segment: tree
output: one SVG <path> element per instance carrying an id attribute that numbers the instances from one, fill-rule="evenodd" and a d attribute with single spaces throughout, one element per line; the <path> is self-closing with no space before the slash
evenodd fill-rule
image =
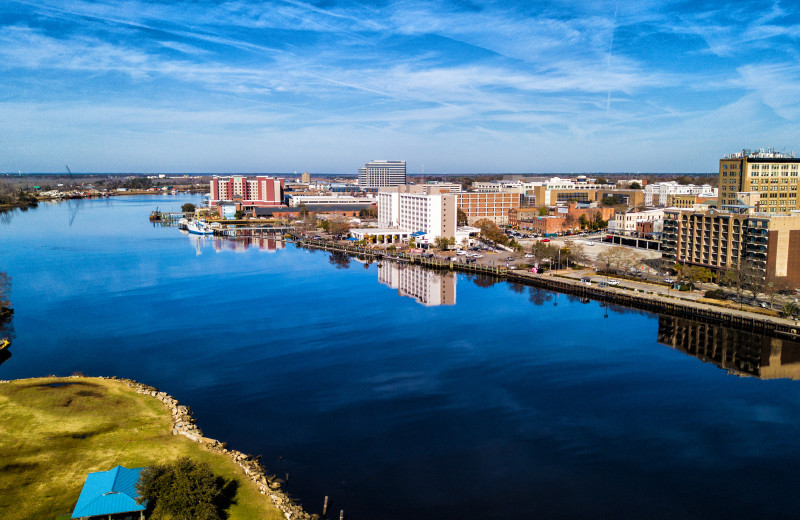
<path id="1" fill-rule="evenodd" d="M 643 188 L 642 187 L 640 183 L 636 182 L 632 182 L 629 186 L 630 189 L 634 189 L 638 190 Z"/>
<path id="2" fill-rule="evenodd" d="M 542 206 L 539 210 L 539 216 L 547 216 L 549 213 L 549 208 L 546 206 Z"/>
<path id="3" fill-rule="evenodd" d="M 209 464 L 196 462 L 186 456 L 175 461 L 151 466 L 142 470 L 136 488 L 140 496 L 139 500 L 141 504 L 146 500 L 153 511 L 150 519 L 201 520 L 217 520 L 223 517 L 219 503 L 224 485 L 224 480 L 215 477 Z"/>
<path id="4" fill-rule="evenodd" d="M 602 266 L 604 271 L 608 272 L 612 270 L 620 270 L 627 271 L 638 263 L 640 258 L 633 252 L 626 248 L 619 246 L 615 246 L 609 248 L 597 255 L 598 269 Z"/>
<path id="5" fill-rule="evenodd" d="M 445 237 L 439 236 L 441 237 L 436 237 L 435 242 L 436 247 L 441 250 L 444 251 L 448 250 L 448 246 L 455 245 L 455 237 Z"/>
<path id="6" fill-rule="evenodd" d="M 709 282 L 712 278 L 712 272 L 706 268 L 684 264 L 678 264 L 674 266 L 677 273 L 677 277 L 680 282 L 684 284 L 693 285 L 697 283 Z"/>
<path id="7" fill-rule="evenodd" d="M 565 217 L 562 227 L 562 228 L 566 230 L 570 230 L 575 229 L 577 222 L 575 216 L 572 214 L 567 214 Z"/>
<path id="8" fill-rule="evenodd" d="M 488 240 L 498 243 L 505 244 L 508 242 L 508 238 L 502 230 L 498 227 L 496 223 L 489 219 L 481 219 L 475 223 L 475 226 L 481 229 L 481 235 Z"/>
<path id="9" fill-rule="evenodd" d="M 137 190 L 144 190 L 148 189 L 152 187 L 152 182 L 150 178 L 144 177 L 133 177 L 126 180 L 123 184 L 125 188 Z"/>
<path id="10" fill-rule="evenodd" d="M 196 207 L 193 203 L 186 203 L 181 206 L 181 211 L 185 213 L 192 213 L 195 211 Z"/>
<path id="11" fill-rule="evenodd" d="M 346 221 L 340 220 L 336 220 L 334 221 L 329 221 L 328 230 L 331 234 L 336 235 L 344 235 L 349 233 L 350 227 L 350 223 Z"/>
<path id="12" fill-rule="evenodd" d="M 562 249 L 562 259 L 566 259 L 567 265 L 569 265 L 572 263 L 581 263 L 585 262 L 586 258 L 585 250 L 583 244 L 572 242 L 569 245 Z"/>
<path id="13" fill-rule="evenodd" d="M 581 229 L 586 229 L 589 224 L 589 219 L 587 219 L 586 214 L 581 214 L 578 220 L 580 225 Z"/>
<path id="14" fill-rule="evenodd" d="M 461 208 L 457 208 L 457 226 L 467 226 L 468 224 L 468 219 L 467 215 Z"/>
<path id="15" fill-rule="evenodd" d="M 599 177 L 595 179 L 595 184 L 607 184 L 609 183 L 608 179 L 607 179 L 603 177 Z"/>
<path id="16" fill-rule="evenodd" d="M 759 271 L 746 263 L 738 269 L 729 269 L 723 272 L 719 278 L 720 285 L 725 285 L 731 287 L 734 291 L 740 303 L 745 292 L 750 290 L 754 297 L 760 291 L 759 286 L 761 278 Z"/>
<path id="17" fill-rule="evenodd" d="M 796 315 L 800 313 L 800 308 L 797 304 L 793 303 L 789 303 L 784 305 L 780 313 L 782 317 L 791 317 Z"/>
<path id="18" fill-rule="evenodd" d="M 362 219 L 377 219 L 377 210 L 376 206 L 370 206 L 370 207 L 359 210 L 359 217 Z"/>
<path id="19" fill-rule="evenodd" d="M 606 228 L 608 224 L 608 221 L 603 219 L 602 212 L 598 211 L 594 213 L 594 214 L 589 227 L 593 230 L 597 230 Z"/>

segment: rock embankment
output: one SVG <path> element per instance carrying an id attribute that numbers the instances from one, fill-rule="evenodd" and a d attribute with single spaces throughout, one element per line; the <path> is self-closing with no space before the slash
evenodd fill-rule
<path id="1" fill-rule="evenodd" d="M 140 394 L 147 395 L 159 401 L 171 411 L 173 421 L 172 434 L 185 436 L 189 440 L 203 444 L 205 448 L 228 456 L 242 470 L 243 474 L 257 486 L 261 494 L 267 496 L 272 502 L 285 516 L 289 520 L 316 520 L 319 515 L 309 515 L 286 494 L 281 488 L 281 480 L 272 475 L 267 474 L 264 469 L 256 458 L 236 450 L 229 450 L 224 443 L 217 440 L 205 437 L 192 416 L 190 407 L 180 404 L 178 400 L 156 388 L 128 379 L 113 377 L 99 377 L 99 379 L 107 379 L 121 382 Z"/>

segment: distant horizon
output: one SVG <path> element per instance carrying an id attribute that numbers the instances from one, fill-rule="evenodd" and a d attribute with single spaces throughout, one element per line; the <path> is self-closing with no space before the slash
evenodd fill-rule
<path id="1" fill-rule="evenodd" d="M 353 172 L 372 159 L 407 160 L 407 170 L 473 174 L 492 171 L 671 172 L 682 175 L 716 169 L 719 158 L 746 148 L 800 151 L 796 122 L 800 116 L 800 63 L 797 59 L 799 4 L 780 0 L 681 2 L 569 2 L 546 0 L 534 3 L 486 0 L 415 0 L 298 2 L 293 0 L 263 2 L 191 0 L 96 0 L 89 2 L 6 0 L 0 12 L 0 70 L 7 79 L 0 105 L 0 171 L 59 172 L 65 163 L 82 172 L 165 171 L 316 171 Z"/>
<path id="2" fill-rule="evenodd" d="M 483 175 L 502 176 L 551 177 L 555 176 L 562 177 L 587 176 L 601 177 L 634 176 L 667 176 L 671 175 L 678 176 L 703 176 L 718 175 L 718 172 L 573 172 L 569 173 L 563 172 L 535 173 L 526 172 L 500 173 L 485 172 L 447 173 L 425 172 L 427 173 L 406 173 L 407 177 L 442 176 L 476 176 Z M 144 176 L 166 175 L 211 176 L 251 176 L 264 175 L 278 177 L 300 177 L 303 173 L 259 172 L 227 172 L 213 173 L 191 172 L 73 172 L 72 176 L 103 175 L 118 175 L 123 176 L 127 175 Z M 22 172 L 21 174 L 12 172 L 4 172 L 0 175 L 8 177 L 20 177 L 41 175 L 52 176 L 69 176 L 68 172 Z M 353 173 L 319 172 L 302 172 L 314 176 L 336 176 L 357 178 L 359 174 Z"/>

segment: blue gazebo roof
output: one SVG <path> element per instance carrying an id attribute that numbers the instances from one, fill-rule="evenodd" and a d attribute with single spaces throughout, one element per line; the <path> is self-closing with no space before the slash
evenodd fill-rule
<path id="1" fill-rule="evenodd" d="M 78 518 L 146 510 L 147 503 L 138 504 L 136 500 L 139 496 L 134 485 L 139 481 L 139 474 L 143 468 L 128 469 L 122 466 L 118 466 L 108 471 L 89 473 L 87 477 L 71 518 Z"/>

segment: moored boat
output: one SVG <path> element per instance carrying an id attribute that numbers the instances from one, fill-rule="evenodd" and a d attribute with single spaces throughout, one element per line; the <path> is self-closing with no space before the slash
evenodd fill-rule
<path id="1" fill-rule="evenodd" d="M 203 235 L 209 235 L 213 233 L 212 229 L 205 221 L 199 220 L 192 220 L 187 223 L 186 226 L 187 231 L 192 234 Z"/>

